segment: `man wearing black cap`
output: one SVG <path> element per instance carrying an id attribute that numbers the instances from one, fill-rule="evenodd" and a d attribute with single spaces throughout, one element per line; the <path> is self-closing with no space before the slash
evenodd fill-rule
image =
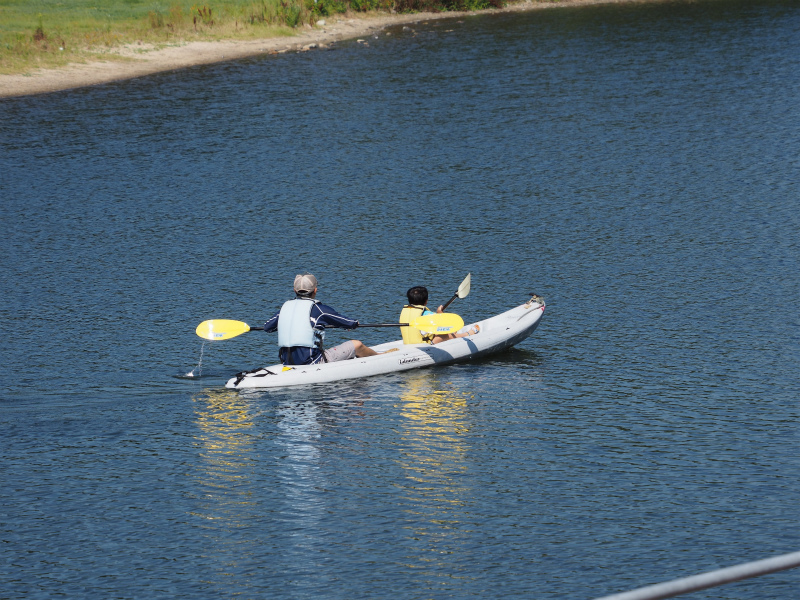
<path id="1" fill-rule="evenodd" d="M 323 349 L 324 327 L 335 327 L 354 330 L 360 322 L 345 317 L 330 307 L 321 303 L 315 299 L 318 288 L 317 279 L 309 273 L 296 275 L 294 282 L 295 299 L 287 301 L 278 312 L 264 324 L 264 331 L 271 332 L 278 331 L 280 351 L 279 356 L 284 365 L 308 365 L 320 362 L 333 362 L 355 358 L 376 355 L 376 352 L 357 340 L 350 340 L 329 349 Z"/>

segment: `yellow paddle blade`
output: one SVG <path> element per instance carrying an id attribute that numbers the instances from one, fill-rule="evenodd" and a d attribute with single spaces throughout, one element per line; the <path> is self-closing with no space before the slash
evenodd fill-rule
<path id="1" fill-rule="evenodd" d="M 202 322 L 196 329 L 196 334 L 200 337 L 207 340 L 217 341 L 229 339 L 250 331 L 250 327 L 246 323 L 239 321 L 224 319 L 216 319 Z"/>
<path id="2" fill-rule="evenodd" d="M 437 313 L 418 317 L 409 323 L 411 326 L 426 333 L 433 334 L 445 334 L 452 333 L 461 329 L 464 325 L 464 321 L 459 315 L 452 313 Z"/>

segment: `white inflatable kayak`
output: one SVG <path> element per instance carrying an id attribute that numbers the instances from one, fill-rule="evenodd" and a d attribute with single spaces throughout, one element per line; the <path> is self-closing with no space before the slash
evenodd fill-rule
<path id="1" fill-rule="evenodd" d="M 285 368 L 280 364 L 238 374 L 226 383 L 226 387 L 233 389 L 273 388 L 324 383 L 348 379 L 372 376 L 436 365 L 442 365 L 486 355 L 511 347 L 530 336 L 537 327 L 545 309 L 545 303 L 541 297 L 534 295 L 528 302 L 496 316 L 467 325 L 460 331 L 470 331 L 476 324 L 481 327 L 478 333 L 466 337 L 449 340 L 435 345 L 423 344 L 405 345 L 399 340 L 372 347 L 380 355 L 337 362 Z"/>

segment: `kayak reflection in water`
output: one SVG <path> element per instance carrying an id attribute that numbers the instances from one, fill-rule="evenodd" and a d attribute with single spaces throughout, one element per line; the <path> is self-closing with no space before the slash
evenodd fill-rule
<path id="1" fill-rule="evenodd" d="M 409 323 L 416 318 L 435 313 L 427 308 L 428 290 L 423 286 L 414 286 L 407 291 L 408 304 L 404 306 L 399 319 L 401 323 Z M 463 333 L 441 334 L 424 334 L 420 330 L 410 326 L 400 327 L 404 344 L 417 344 L 425 342 L 436 344 L 451 339 L 464 337 L 478 333 L 480 329 L 480 325 L 476 325 L 470 330 Z M 443 313 L 443 306 L 439 305 L 436 313 Z"/>
<path id="2" fill-rule="evenodd" d="M 315 299 L 318 289 L 318 282 L 315 276 L 307 273 L 296 275 L 294 282 L 295 299 L 286 301 L 279 311 L 265 323 L 263 329 L 267 332 L 278 331 L 279 357 L 284 365 L 308 365 L 323 362 L 334 362 L 378 354 L 358 340 L 350 340 L 329 349 L 323 347 L 325 326 L 347 329 L 354 329 L 359 325 L 358 321 L 345 317 L 332 308 L 319 302 Z"/>

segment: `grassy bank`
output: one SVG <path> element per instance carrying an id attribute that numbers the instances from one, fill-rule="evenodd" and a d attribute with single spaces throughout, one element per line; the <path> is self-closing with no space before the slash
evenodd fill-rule
<path id="1" fill-rule="evenodd" d="M 199 40 L 234 39 L 249 39 L 291 35 L 293 29 L 332 15 L 347 12 L 390 11 L 399 12 L 469 10 L 503 6 L 504 0 L 201 0 L 194 2 L 178 2 L 146 0 L 0 0 L 0 74 L 22 73 L 38 67 L 52 67 L 96 57 L 114 58 L 113 49 L 125 45 L 148 47 Z"/>

